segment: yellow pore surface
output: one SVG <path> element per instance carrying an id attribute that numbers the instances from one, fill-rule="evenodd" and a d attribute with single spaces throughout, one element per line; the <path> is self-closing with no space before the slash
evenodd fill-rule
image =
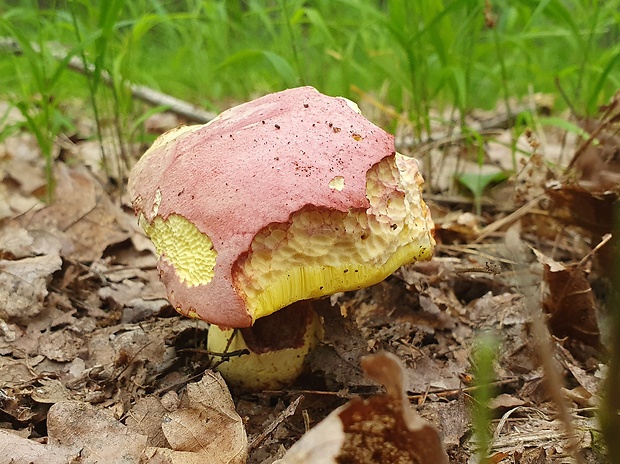
<path id="1" fill-rule="evenodd" d="M 214 270 L 217 254 L 209 237 L 201 233 L 195 225 L 179 215 L 171 215 L 164 221 L 162 217 L 156 216 L 151 224 L 141 214 L 139 222 L 155 246 L 157 253 L 171 264 L 180 278 L 190 286 L 209 283 L 214 275 Z"/>
<path id="2" fill-rule="evenodd" d="M 306 210 L 293 214 L 290 223 L 272 225 L 259 232 L 252 242 L 251 251 L 243 262 L 239 262 L 239 272 L 234 273 L 235 287 L 245 291 L 243 297 L 254 320 L 268 315 L 296 301 L 314 298 L 368 286 L 383 280 L 404 264 L 419 260 L 430 259 L 435 242 L 432 236 L 433 223 L 421 197 L 420 186 L 422 182 L 415 160 L 398 154 L 381 161 L 367 173 L 367 196 L 371 205 L 368 211 L 351 211 L 347 213 L 330 210 Z"/>

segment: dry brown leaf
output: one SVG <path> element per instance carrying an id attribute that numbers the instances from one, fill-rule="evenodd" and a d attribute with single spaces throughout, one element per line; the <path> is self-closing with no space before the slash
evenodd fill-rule
<path id="1" fill-rule="evenodd" d="M 33 389 L 30 396 L 35 402 L 46 404 L 53 404 L 70 400 L 71 398 L 71 393 L 63 384 L 59 379 L 47 379 L 43 378 L 38 381 L 40 385 Z"/>
<path id="2" fill-rule="evenodd" d="M 410 406 L 404 390 L 404 369 L 399 359 L 391 353 L 382 352 L 362 358 L 362 367 L 369 377 L 383 384 L 387 391 L 387 395 L 377 395 L 367 399 L 355 398 L 333 412 L 292 447 L 278 463 L 283 464 L 318 464 L 341 463 L 359 464 L 373 462 L 382 462 L 424 464 L 436 464 L 449 463 L 437 430 L 418 415 Z"/>
<path id="3" fill-rule="evenodd" d="M 100 258 L 107 247 L 112 244 L 118 243 L 129 237 L 129 233 L 122 224 L 119 210 L 112 202 L 102 187 L 84 166 L 69 168 L 62 164 L 58 164 L 55 174 L 57 182 L 56 186 L 54 203 L 33 215 L 29 226 L 50 230 L 56 229 L 60 235 L 66 237 L 62 252 L 63 256 L 69 256 L 79 261 L 94 261 Z"/>
<path id="4" fill-rule="evenodd" d="M 565 223 L 578 226 L 600 236 L 611 232 L 612 228 L 613 208 L 619 195 L 614 192 L 591 192 L 580 186 L 572 184 L 566 185 L 553 184 L 546 191 L 553 203 L 549 210 L 554 217 Z"/>
<path id="5" fill-rule="evenodd" d="M 0 384 L 5 388 L 11 388 L 26 384 L 34 380 L 37 376 L 33 369 L 24 362 L 20 360 L 15 360 L 8 357 L 2 357 L 0 360 Z"/>
<path id="6" fill-rule="evenodd" d="M 437 217 L 435 233 L 441 243 L 449 244 L 454 243 L 467 243 L 476 239 L 481 234 L 480 223 L 480 218 L 469 212 L 455 211 L 447 211 L 443 214 L 432 217 Z"/>
<path id="7" fill-rule="evenodd" d="M 13 179 L 19 183 L 21 191 L 25 194 L 32 194 L 38 190 L 43 188 L 46 186 L 47 182 L 42 169 L 34 163 L 24 159 L 14 159 L 7 165 L 6 173 Z"/>
<path id="8" fill-rule="evenodd" d="M 157 315 L 165 308 L 169 306 L 168 302 L 165 298 L 165 288 L 157 276 L 157 272 L 153 269 L 146 272 L 135 269 L 127 269 L 128 278 L 118 282 L 114 282 L 114 276 L 111 272 L 106 274 L 110 283 L 106 286 L 99 289 L 98 296 L 103 300 L 111 300 L 120 307 L 124 308 L 121 323 L 126 323 L 139 322 L 150 318 Z M 140 275 L 134 275 L 140 272 Z"/>
<path id="9" fill-rule="evenodd" d="M 38 353 L 52 360 L 62 362 L 69 362 L 76 358 L 84 345 L 84 338 L 78 334 L 70 327 L 54 332 L 50 332 L 45 336 L 40 337 Z"/>
<path id="10" fill-rule="evenodd" d="M 596 407 L 596 402 L 591 394 L 583 387 L 579 386 L 571 389 L 562 388 L 562 391 L 566 398 L 575 403 L 582 408 L 589 408 Z"/>
<path id="11" fill-rule="evenodd" d="M 162 430 L 162 421 L 167 411 L 159 397 L 150 396 L 148 397 L 140 398 L 128 413 L 125 423 L 128 428 L 142 435 L 147 436 L 147 446 L 152 447 L 156 447 L 169 448 L 170 446 Z M 172 394 L 176 395 L 173 391 L 167 394 Z"/>
<path id="12" fill-rule="evenodd" d="M 24 322 L 40 313 L 44 308 L 43 302 L 48 293 L 47 285 L 51 278 L 51 274 L 61 268 L 62 260 L 58 254 L 47 255 L 25 258 L 18 260 L 0 260 L 0 318 L 9 321 L 20 321 Z"/>
<path id="13" fill-rule="evenodd" d="M 512 395 L 502 393 L 491 399 L 489 403 L 489 407 L 491 410 L 500 409 L 500 408 L 505 409 L 513 408 L 515 407 L 524 405 L 525 401 Z"/>
<path id="14" fill-rule="evenodd" d="M 600 336 L 594 304 L 594 299 L 587 276 L 583 269 L 578 266 L 570 266 L 563 272 L 552 272 L 545 267 L 545 280 L 549 288 L 550 298 L 545 301 L 545 308 L 551 315 L 549 323 L 554 334 L 560 337 L 571 337 L 593 346 L 600 346 Z"/>
<path id="15" fill-rule="evenodd" d="M 456 448 L 461 446 L 465 438 L 470 432 L 470 412 L 471 408 L 465 395 L 461 395 L 456 401 L 445 402 L 441 401 L 430 402 L 426 402 L 424 406 L 424 412 L 428 415 L 430 412 L 430 417 L 441 433 L 444 445 L 448 450 Z"/>
<path id="16" fill-rule="evenodd" d="M 91 404 L 75 401 L 55 403 L 50 409 L 47 417 L 48 437 L 48 443 L 53 446 L 62 447 L 76 456 L 80 456 L 80 462 L 87 463 L 138 463 L 146 445 L 146 437 L 133 432 L 115 419 L 107 412 L 95 409 Z"/>
<path id="17" fill-rule="evenodd" d="M 77 458 L 77 455 L 72 455 L 69 450 L 54 446 L 46 445 L 24 438 L 18 436 L 5 430 L 0 430 L 0 450 L 2 450 L 1 463 L 22 464 L 40 463 L 51 464 L 65 464 L 72 461 L 73 458 Z"/>
<path id="18" fill-rule="evenodd" d="M 199 383 L 188 384 L 186 396 L 177 410 L 165 415 L 161 425 L 164 434 L 173 449 L 161 448 L 148 448 L 147 453 L 148 459 L 160 459 L 164 462 L 179 464 L 205 463 L 220 464 L 244 464 L 248 454 L 248 443 L 243 422 L 235 409 L 234 403 L 226 385 L 220 374 L 207 371 Z"/>
<path id="19" fill-rule="evenodd" d="M 560 344 L 556 344 L 557 357 L 564 367 L 570 371 L 574 378 L 579 384 L 584 389 L 587 391 L 590 397 L 596 395 L 598 391 L 598 385 L 599 383 L 596 377 L 589 374 L 579 366 L 577 361 L 569 351 Z"/>
<path id="20" fill-rule="evenodd" d="M 52 273 L 60 269 L 62 262 L 59 253 L 61 245 L 58 239 L 46 231 L 34 230 L 27 231 L 23 228 L 10 225 L 0 231 L 0 319 L 25 323 L 38 314 L 43 310 L 43 302 L 48 293 L 47 286 L 52 277 Z"/>
<path id="21" fill-rule="evenodd" d="M 31 366 L 22 361 L 14 360 L 8 357 L 0 357 L 0 380 L 1 392 L 0 409 L 2 416 L 14 423 L 29 424 L 35 424 L 45 419 L 47 411 L 47 407 L 43 405 L 38 405 L 30 400 L 32 385 L 36 382 L 38 375 Z"/>
<path id="22" fill-rule="evenodd" d="M 593 293 L 585 271 L 580 265 L 563 265 L 535 250 L 536 257 L 544 266 L 544 279 L 548 290 L 543 302 L 544 309 L 550 315 L 549 325 L 553 334 L 560 338 L 569 337 L 595 347 L 600 346 L 600 332 L 598 326 L 597 317 Z"/>

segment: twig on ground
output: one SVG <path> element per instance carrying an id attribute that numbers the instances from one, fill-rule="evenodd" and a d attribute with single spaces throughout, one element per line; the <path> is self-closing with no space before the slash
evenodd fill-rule
<path id="1" fill-rule="evenodd" d="M 572 169 L 577 161 L 585 152 L 589 146 L 598 142 L 598 137 L 604 131 L 609 129 L 614 132 L 613 128 L 609 126 L 618 121 L 620 114 L 617 105 L 619 97 L 617 93 L 612 99 L 611 103 L 605 108 L 603 113 L 598 118 L 598 124 L 589 132 L 588 137 L 583 139 L 578 147 L 576 148 L 575 153 L 565 170 L 567 172 Z M 573 110 L 573 118 L 576 116 Z"/>
<path id="2" fill-rule="evenodd" d="M 484 266 L 472 266 L 460 268 L 455 268 L 455 272 L 458 274 L 469 273 L 483 273 L 497 275 L 501 274 L 501 266 L 495 263 L 492 263 L 487 261 Z"/>
<path id="3" fill-rule="evenodd" d="M 438 244 L 436 247 L 437 254 L 444 253 L 450 253 L 465 254 L 474 256 L 491 261 L 504 264 L 514 265 L 518 263 L 506 258 L 488 253 L 482 250 L 482 247 L 489 246 L 484 244 L 451 245 L 447 244 Z M 481 249 L 476 249 L 477 247 Z"/>
<path id="4" fill-rule="evenodd" d="M 349 399 L 356 397 L 367 397 L 376 394 L 376 392 L 353 393 L 342 391 L 302 390 L 284 390 L 280 391 L 274 390 L 265 390 L 260 394 L 279 395 L 286 393 L 298 393 L 306 395 L 312 395 L 331 396 L 340 398 Z M 407 396 L 410 401 L 416 401 L 419 405 L 421 400 L 430 395 L 434 395 L 443 399 L 452 399 L 457 398 L 464 393 L 469 393 L 479 388 L 479 386 L 472 386 L 455 389 L 430 389 L 423 393 L 408 394 Z M 520 377 L 508 377 L 492 383 L 493 386 L 502 386 L 514 383 L 519 381 Z"/>
<path id="5" fill-rule="evenodd" d="M 216 114 L 205 110 L 187 102 L 145 86 L 127 83 L 133 97 L 141 100 L 151 105 L 168 107 L 167 111 L 174 113 L 190 121 L 203 124 L 215 118 Z M 68 68 L 87 76 L 92 75 L 95 71 L 95 66 L 90 63 L 85 63 L 77 56 L 73 56 L 67 63 Z M 18 42 L 11 38 L 0 38 L 0 49 L 16 55 L 21 55 L 21 48 Z M 70 52 L 65 47 L 55 44 L 48 44 L 51 56 L 60 61 L 66 59 Z M 104 71 L 100 74 L 102 79 L 109 86 L 113 85 L 113 78 L 108 72 Z M 41 53 L 39 45 L 33 43 L 31 46 L 34 51 Z"/>
<path id="6" fill-rule="evenodd" d="M 515 274 L 514 281 L 515 286 L 523 296 L 523 300 L 532 321 L 531 325 L 532 337 L 543 371 L 545 384 L 552 401 L 557 411 L 558 417 L 563 426 L 567 439 L 569 453 L 577 464 L 584 464 L 584 460 L 580 452 L 580 442 L 574 426 L 567 401 L 562 391 L 563 381 L 555 362 L 555 344 L 547 327 L 543 312 L 541 287 L 538 278 L 532 274 L 525 278 L 525 274 L 518 275 L 516 271 L 528 267 L 528 261 L 523 243 L 519 242 L 522 246 L 513 246 L 511 250 L 513 260 L 522 263 L 514 267 Z"/>
<path id="7" fill-rule="evenodd" d="M 578 267 L 583 267 L 587 261 L 591 259 L 597 251 L 610 241 L 613 235 L 609 233 L 604 235 L 598 245 L 591 250 L 587 255 L 582 258 L 578 264 Z"/>
<path id="8" fill-rule="evenodd" d="M 249 447 L 249 451 L 251 451 L 257 447 L 270 435 L 276 428 L 279 425 L 286 419 L 294 414 L 300 402 L 304 399 L 304 395 L 300 395 L 286 408 L 281 412 L 278 415 L 265 429 L 250 442 Z"/>
<path id="9" fill-rule="evenodd" d="M 511 224 L 527 214 L 537 206 L 539 201 L 546 195 L 543 194 L 531 200 L 509 215 L 494 222 L 485 227 L 477 238 L 471 243 L 478 243 L 480 242 L 494 232 L 507 225 Z"/>

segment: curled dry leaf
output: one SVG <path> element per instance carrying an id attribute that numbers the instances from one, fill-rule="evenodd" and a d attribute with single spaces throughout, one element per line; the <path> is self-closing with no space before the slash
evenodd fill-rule
<path id="1" fill-rule="evenodd" d="M 146 443 L 146 437 L 133 432 L 105 411 L 99 410 L 87 403 L 76 401 L 68 401 L 55 404 L 50 408 L 47 419 L 48 433 L 48 445 L 52 450 L 57 447 L 69 452 L 73 459 L 79 458 L 80 462 L 89 463 L 103 462 L 126 463 L 138 462 Z M 48 462 L 43 459 L 37 462 Z"/>
<path id="2" fill-rule="evenodd" d="M 2 462 L 9 462 L 13 464 L 28 464 L 38 462 L 44 462 L 47 464 L 64 464 L 71 461 L 72 456 L 69 450 L 59 447 L 49 445 L 45 445 L 19 436 L 6 430 L 0 430 L 0 448 L 3 454 L 3 458 Z"/>
<path id="3" fill-rule="evenodd" d="M 390 353 L 382 352 L 362 358 L 362 366 L 367 376 L 383 384 L 387 391 L 387 395 L 376 395 L 367 399 L 356 398 L 334 411 L 323 421 L 309 432 L 285 454 L 278 464 L 314 464 L 347 463 L 352 464 L 373 462 L 427 464 L 436 464 L 449 463 L 437 430 L 418 415 L 410 406 L 403 387 L 404 369 L 398 358 Z"/>
<path id="4" fill-rule="evenodd" d="M 558 337 L 569 337 L 595 347 L 600 347 L 600 335 L 593 293 L 585 271 L 580 265 L 563 265 L 544 255 L 538 251 L 534 250 L 538 260 L 544 267 L 544 280 L 547 287 L 547 294 L 543 302 L 545 310 L 550 316 L 549 325 L 553 334 Z"/>
<path id="5" fill-rule="evenodd" d="M 165 415 L 162 422 L 162 431 L 173 449 L 163 448 L 149 448 L 146 453 L 149 459 L 157 459 L 161 462 L 180 464 L 204 463 L 221 464 L 240 464 L 246 462 L 248 450 L 247 438 L 242 420 L 236 411 L 234 403 L 226 385 L 220 374 L 207 371 L 199 383 L 188 384 L 186 396 L 178 409 Z"/>
<path id="6" fill-rule="evenodd" d="M 220 375 L 208 372 L 200 382 L 188 385 L 187 393 L 176 410 L 176 402 L 165 398 L 155 398 L 132 410 L 127 425 L 122 424 L 106 411 L 96 409 L 88 403 L 76 401 L 61 401 L 51 407 L 47 416 L 48 444 L 44 445 L 0 430 L 0 446 L 6 459 L 0 458 L 0 462 L 28 463 L 37 462 L 54 464 L 68 462 L 101 463 L 127 463 L 148 462 L 188 464 L 241 464 L 246 462 L 248 445 L 243 422 L 237 413 L 228 389 Z M 45 385 L 38 390 L 36 401 L 51 402 L 63 394 L 55 386 L 48 383 L 46 392 Z M 158 424 L 148 423 L 152 419 L 143 406 L 151 406 L 150 414 L 158 419 Z M 163 447 L 149 447 L 156 443 Z"/>
<path id="7" fill-rule="evenodd" d="M 554 204 L 550 211 L 554 217 L 569 225 L 575 225 L 595 234 L 602 235 L 611 232 L 613 226 L 612 222 L 614 205 L 617 201 L 619 195 L 612 191 L 596 192 L 590 191 L 578 185 L 565 185 L 554 183 L 547 187 L 546 192 Z"/>
<path id="8" fill-rule="evenodd" d="M 47 286 L 54 272 L 60 269 L 62 262 L 59 252 L 61 248 L 60 242 L 51 234 L 41 230 L 27 230 L 21 227 L 9 226 L 0 229 L 0 318 L 4 320 L 27 322 L 43 310 L 43 302 L 48 293 Z"/>
<path id="9" fill-rule="evenodd" d="M 97 261 L 108 246 L 121 242 L 129 237 L 129 233 L 126 229 L 118 209 L 91 173 L 84 167 L 69 168 L 61 164 L 56 167 L 55 176 L 56 180 L 55 201 L 29 218 L 29 227 L 34 227 L 54 231 L 63 242 L 63 247 L 61 255 L 81 261 Z"/>

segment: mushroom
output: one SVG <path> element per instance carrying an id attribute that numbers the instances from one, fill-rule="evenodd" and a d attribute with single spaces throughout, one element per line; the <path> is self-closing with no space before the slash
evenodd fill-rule
<path id="1" fill-rule="evenodd" d="M 326 96 L 311 87 L 302 87 L 271 94 L 227 110 L 205 125 L 179 127 L 160 136 L 136 164 L 129 178 L 129 191 L 138 220 L 159 253 L 158 270 L 172 304 L 181 314 L 210 322 L 208 349 L 213 352 L 234 351 L 250 346 L 250 356 L 225 357 L 218 369 L 229 382 L 250 389 L 275 388 L 291 382 L 301 371 L 306 353 L 319 342 L 321 327 L 310 301 L 333 293 L 358 289 L 380 282 L 405 263 L 431 258 L 434 245 L 433 224 L 421 194 L 422 179 L 415 159 L 395 153 L 393 136 L 363 118 L 355 104 L 345 99 Z"/>

